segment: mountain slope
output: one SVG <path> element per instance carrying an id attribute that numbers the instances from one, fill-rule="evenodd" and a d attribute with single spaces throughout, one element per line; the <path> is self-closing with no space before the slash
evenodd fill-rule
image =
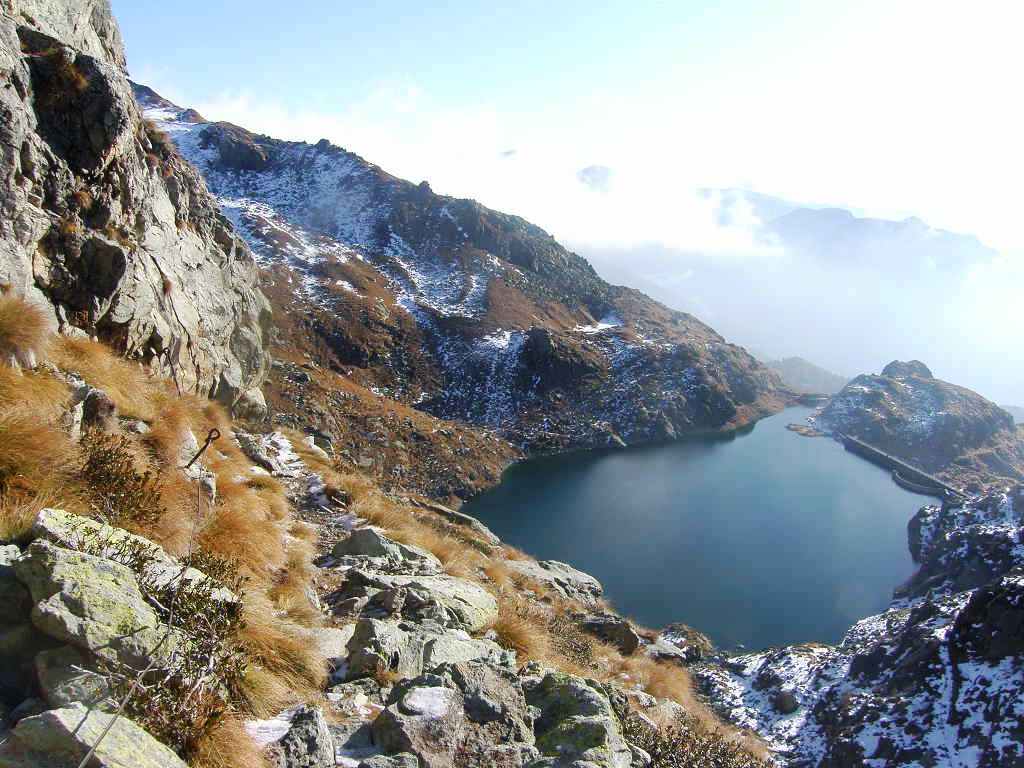
<path id="1" fill-rule="evenodd" d="M 847 382 L 846 378 L 833 373 L 810 362 L 800 357 L 790 357 L 777 360 L 767 361 L 766 365 L 777 372 L 785 384 L 798 392 L 820 394 L 834 394 L 841 390 Z"/>
<path id="2" fill-rule="evenodd" d="M 673 437 L 686 431 L 729 429 L 779 407 L 778 378 L 745 352 L 690 315 L 670 310 L 640 293 L 603 282 L 587 262 L 523 219 L 490 210 L 473 201 L 435 195 L 426 183 L 415 185 L 394 177 L 356 155 L 322 141 L 314 145 L 259 136 L 231 124 L 205 122 L 196 112 L 175 107 L 146 87 L 136 86 L 136 95 L 149 118 L 166 131 L 200 172 L 269 275 L 267 290 L 276 306 L 283 308 L 303 330 L 290 339 L 323 366 L 346 374 L 361 385 L 437 416 L 497 428 L 532 451 Z"/>
<path id="3" fill-rule="evenodd" d="M 258 274 L 250 252 L 219 211 L 194 169 L 144 123 L 128 82 L 119 33 L 106 0 L 88 0 L 72 9 L 56 3 L 15 0 L 4 4 L 0 24 L 0 66 L 6 86 L 0 92 L 0 207 L 0 285 L 46 308 L 53 324 L 65 332 L 99 336 L 122 352 L 175 379 L 181 389 L 213 395 L 232 406 L 248 393 L 259 411 L 258 388 L 268 369 L 269 304 L 256 286 Z"/>
<path id="4" fill-rule="evenodd" d="M 906 363 L 894 360 L 878 375 L 859 375 L 829 401 L 816 420 L 823 428 L 852 435 L 940 477 L 956 486 L 1003 486 L 1007 481 L 1024 481 L 1024 438 L 1016 428 L 1010 414 L 971 390 L 934 378 L 927 366 L 917 361 Z"/>

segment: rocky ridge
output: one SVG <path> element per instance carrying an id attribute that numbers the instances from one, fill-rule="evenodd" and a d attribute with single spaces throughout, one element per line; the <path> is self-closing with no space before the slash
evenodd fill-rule
<path id="1" fill-rule="evenodd" d="M 281 329 L 285 345 L 300 349 L 324 369 L 341 373 L 368 389 L 437 416 L 492 427 L 532 451 L 666 439 L 691 431 L 731 429 L 778 407 L 783 396 L 776 376 L 692 316 L 669 310 L 638 292 L 604 283 L 586 261 L 561 247 L 550 235 L 523 220 L 395 178 L 356 155 L 324 141 L 314 145 L 276 140 L 227 123 L 212 123 L 169 102 L 142 85 L 135 92 L 147 116 L 168 134 L 199 171 L 266 271 L 265 287 L 275 306 L 287 308 L 289 326 Z"/>
<path id="2" fill-rule="evenodd" d="M 198 174 L 158 132 L 144 122 L 128 82 L 120 36 L 107 0 L 87 0 L 79 4 L 30 0 L 4 0 L 0 17 L 0 62 L 4 85 L 0 93 L 0 207 L 0 282 L 5 290 L 29 297 L 51 313 L 51 322 L 63 332 L 96 335 L 129 356 L 174 379 L 183 390 L 202 392 L 233 406 L 241 401 L 258 413 L 262 399 L 258 389 L 268 370 L 269 304 L 257 286 L 258 274 L 251 253 L 219 210 Z"/>
<path id="3" fill-rule="evenodd" d="M 983 488 L 998 488 L 1024 479 L 1024 434 L 1016 427 L 1010 414 L 971 390 L 934 378 L 927 366 L 918 361 L 893 361 L 878 375 L 866 374 L 857 377 L 832 398 L 814 419 L 815 426 L 828 432 L 849 434 L 926 471 L 953 485 L 977 491 Z"/>

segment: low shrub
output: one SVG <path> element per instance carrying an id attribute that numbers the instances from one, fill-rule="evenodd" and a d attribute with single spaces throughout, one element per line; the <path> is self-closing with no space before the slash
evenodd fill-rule
<path id="1" fill-rule="evenodd" d="M 87 429 L 82 434 L 80 445 L 83 455 L 80 477 L 87 490 L 91 510 L 100 520 L 115 526 L 137 530 L 147 530 L 156 524 L 165 512 L 161 498 L 161 485 L 156 473 L 148 469 L 141 472 L 136 468 L 135 457 L 128 437 L 107 433 L 97 429 Z"/>
<path id="2" fill-rule="evenodd" d="M 625 736 L 630 743 L 646 751 L 653 758 L 649 768 L 769 768 L 770 764 L 751 753 L 746 746 L 720 730 L 708 727 L 694 718 L 684 716 L 666 727 L 655 729 L 637 718 L 627 718 L 624 726 Z"/>

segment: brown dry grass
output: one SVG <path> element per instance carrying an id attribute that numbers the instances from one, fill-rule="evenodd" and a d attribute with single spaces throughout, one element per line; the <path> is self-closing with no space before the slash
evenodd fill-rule
<path id="1" fill-rule="evenodd" d="M 50 321 L 43 309 L 19 296 L 7 294 L 0 296 L 0 364 L 33 367 L 45 357 L 47 343 L 50 331 Z"/>
<path id="2" fill-rule="evenodd" d="M 190 760 L 191 768 L 271 768 L 264 753 L 245 730 L 244 722 L 239 716 L 232 714 L 221 719 L 199 742 Z"/>
<path id="3" fill-rule="evenodd" d="M 281 482 L 249 472 L 251 464 L 231 437 L 231 421 L 220 406 L 195 396 L 178 397 L 166 382 L 149 376 L 136 364 L 123 360 L 98 343 L 81 339 L 56 338 L 49 343 L 50 359 L 62 370 L 73 372 L 110 395 L 123 415 L 146 420 L 152 428 L 144 437 L 128 433 L 130 459 L 138 471 L 154 470 L 160 475 L 159 495 L 164 514 L 139 532 L 180 556 L 195 546 L 233 561 L 247 578 L 244 588 L 244 626 L 234 638 L 251 660 L 234 713 L 228 712 L 199 746 L 193 764 L 217 768 L 252 768 L 262 765 L 262 757 L 238 724 L 237 716 L 271 716 L 287 706 L 314 698 L 323 688 L 327 667 L 308 628 L 320 622 L 307 596 L 314 570 L 315 529 L 295 522 Z M 51 506 L 89 515 L 85 482 L 76 470 L 81 464 L 81 450 L 59 424 L 69 393 L 66 384 L 43 370 L 20 373 L 0 365 L 0 540 L 15 540 L 24 534 L 42 508 Z M 215 475 L 219 495 L 212 504 L 179 469 L 192 453 L 185 448 L 189 430 L 201 444 L 213 426 L 223 434 L 203 455 L 202 464 Z"/>
<path id="4" fill-rule="evenodd" d="M 56 337 L 50 349 L 50 360 L 62 370 L 77 374 L 91 385 L 105 391 L 115 403 L 123 416 L 141 419 L 148 422 L 153 420 L 156 412 L 152 400 L 155 387 L 167 387 L 165 382 L 156 383 L 139 365 L 131 363 L 117 356 L 103 344 L 83 338 Z"/>

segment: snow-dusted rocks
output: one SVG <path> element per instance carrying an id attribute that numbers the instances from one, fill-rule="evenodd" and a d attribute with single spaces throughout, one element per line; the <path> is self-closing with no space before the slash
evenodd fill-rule
<path id="1" fill-rule="evenodd" d="M 783 763 L 795 766 L 894 766 L 955 765 L 987 768 L 1024 765 L 1024 550 L 1020 547 L 1021 519 L 1015 508 L 1018 490 L 979 498 L 944 511 L 934 507 L 924 508 L 914 523 L 914 556 L 923 562 L 920 573 L 901 589 L 888 612 L 855 623 L 838 647 L 806 644 L 698 664 L 692 670 L 718 709 L 733 722 L 760 733 Z"/>
<path id="2" fill-rule="evenodd" d="M 549 234 L 519 218 L 488 209 L 474 202 L 436 195 L 425 182 L 417 185 L 395 178 L 355 154 L 324 141 L 313 144 L 282 141 L 203 119 L 166 101 L 145 86 L 135 86 L 135 94 L 148 117 L 157 122 L 201 173 L 226 214 L 271 276 L 265 289 L 282 312 L 307 318 L 293 342 L 302 347 L 311 328 L 321 343 L 316 352 L 324 369 L 357 369 L 374 392 L 394 397 L 442 418 L 456 418 L 498 429 L 536 451 L 670 438 L 695 429 L 725 429 L 743 424 L 779 406 L 776 376 L 690 315 L 669 310 L 640 293 L 606 284 L 585 260 L 563 248 Z"/>

